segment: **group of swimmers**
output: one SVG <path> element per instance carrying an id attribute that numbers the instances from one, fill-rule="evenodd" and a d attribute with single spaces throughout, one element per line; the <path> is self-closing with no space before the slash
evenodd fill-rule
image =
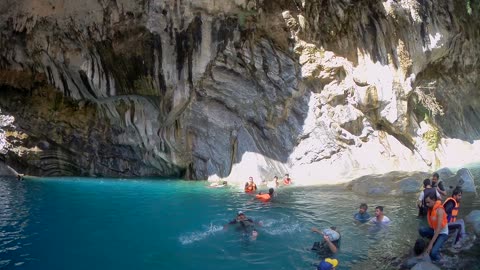
<path id="1" fill-rule="evenodd" d="M 426 179 L 423 181 L 424 189 L 421 193 L 418 199 L 417 205 L 419 209 L 419 216 L 423 217 L 427 216 L 428 227 L 423 226 L 419 228 L 419 236 L 431 239 L 428 244 L 421 238 L 417 240 L 413 249 L 415 256 L 407 260 L 402 266 L 408 268 L 412 267 L 417 263 L 425 261 L 432 262 L 441 262 L 440 250 L 448 238 L 449 234 L 455 232 L 454 248 L 460 248 L 462 241 L 466 237 L 464 220 L 457 218 L 458 212 L 462 195 L 462 191 L 460 187 L 456 187 L 453 191 L 451 197 L 449 197 L 442 203 L 442 196 L 446 196 L 445 188 L 439 178 L 438 173 L 434 173 L 431 179 Z M 334 258 L 340 246 L 340 241 L 341 235 L 335 226 L 321 230 L 312 227 L 311 231 L 323 235 L 322 241 L 315 242 L 312 249 L 324 258 L 316 268 L 322 270 L 333 270 L 338 264 L 338 260 Z M 375 216 L 371 217 L 367 211 L 369 206 L 365 203 L 361 203 L 358 212 L 354 214 L 354 220 L 360 223 L 369 223 L 379 225 L 388 225 L 391 221 L 384 213 L 384 206 L 375 206 Z M 245 213 L 239 211 L 236 218 L 225 225 L 225 227 L 236 224 L 253 240 L 259 235 L 254 226 L 262 224 L 255 222 L 251 219 L 246 217 Z M 279 186 L 278 177 L 275 176 L 271 182 L 264 183 L 270 188 L 268 194 L 257 193 L 256 198 L 263 201 L 268 201 L 272 198 L 275 188 Z M 253 177 L 250 177 L 244 188 L 245 192 L 250 193 L 257 191 L 257 186 L 253 180 Z M 289 186 L 292 182 L 288 174 L 286 174 L 282 184 Z"/>
<path id="2" fill-rule="evenodd" d="M 265 202 L 269 201 L 273 198 L 274 190 L 280 186 L 280 184 L 277 176 L 274 176 L 272 181 L 262 181 L 262 183 L 266 185 L 269 188 L 268 193 L 263 193 L 261 192 L 256 195 L 255 198 L 261 201 Z M 257 191 L 257 186 L 255 182 L 254 181 L 252 176 L 251 175 L 246 183 L 245 182 L 244 191 L 247 193 L 252 193 Z M 284 177 L 282 182 L 284 186 L 291 185 L 292 181 L 287 172 Z"/>

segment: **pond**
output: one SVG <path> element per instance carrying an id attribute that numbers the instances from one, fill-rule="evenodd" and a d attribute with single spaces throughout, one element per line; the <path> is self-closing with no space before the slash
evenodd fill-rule
<path id="1" fill-rule="evenodd" d="M 272 202 L 264 203 L 257 201 L 237 188 L 208 188 L 208 183 L 158 179 L 48 178 L 31 178 L 20 181 L 13 178 L 1 178 L 0 183 L 0 268 L 17 269 L 242 269 L 314 269 L 321 259 L 310 250 L 314 241 L 320 241 L 320 235 L 311 232 L 312 227 L 325 228 L 336 225 L 342 236 L 340 250 L 337 256 L 340 262 L 338 269 L 396 269 L 392 263 L 409 251 L 418 236 L 417 229 L 423 221 L 416 218 L 415 195 L 400 197 L 369 197 L 358 195 L 337 186 L 289 187 L 279 189 Z M 367 203 L 372 217 L 375 205 L 383 205 L 385 214 L 393 221 L 388 228 L 379 229 L 367 224 L 354 224 L 352 217 L 361 202 Z M 223 225 L 234 218 L 239 210 L 263 225 L 257 227 L 259 235 L 254 242 L 234 229 L 224 230 Z M 459 216 L 464 216 L 474 209 L 480 209 L 479 199 L 471 195 L 465 197 Z M 476 256 L 480 251 L 477 245 L 462 256 L 462 261 L 477 265 L 480 261 Z M 480 176 L 480 168 L 472 167 L 472 171 L 477 180 Z"/>

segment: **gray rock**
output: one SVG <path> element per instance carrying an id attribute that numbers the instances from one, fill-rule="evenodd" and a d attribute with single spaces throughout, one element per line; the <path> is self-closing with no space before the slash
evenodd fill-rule
<path id="1" fill-rule="evenodd" d="M 349 183 L 347 187 L 358 194 L 377 196 L 394 195 L 400 195 L 418 192 L 421 190 L 423 179 L 429 174 L 422 172 L 391 172 L 383 175 L 369 175 L 358 178 Z"/>
<path id="2" fill-rule="evenodd" d="M 25 1 L 0 1 L 0 21 L 9 23 L 0 24 L 0 107 L 9 117 L 0 119 L 0 153 L 8 157 L 6 163 L 27 174 L 44 175 L 139 176 L 154 175 L 181 177 L 192 179 L 223 178 L 240 182 L 246 173 L 262 177 L 289 171 L 298 182 L 343 181 L 367 174 L 380 174 L 370 182 L 357 182 L 354 187 L 362 193 L 376 195 L 415 192 L 415 179 L 403 179 L 409 175 L 383 176 L 388 170 L 429 171 L 432 164 L 441 164 L 456 156 L 457 142 L 464 143 L 461 154 L 468 157 L 473 148 L 467 143 L 478 139 L 480 132 L 479 103 L 475 88 L 479 81 L 477 69 L 480 52 L 479 22 L 465 9 L 444 3 L 436 5 L 431 1 L 367 1 L 270 1 L 200 1 L 196 0 L 172 1 L 29 0 Z M 426 138 L 420 130 L 421 125 L 442 131 Z M 425 115 L 436 118 L 428 122 Z M 445 111 L 437 109 L 438 102 Z"/>
<path id="3" fill-rule="evenodd" d="M 461 168 L 463 169 L 458 170 L 456 174 L 453 176 L 441 181 L 444 181 L 445 188 L 450 191 L 454 189 L 455 187 L 459 186 L 461 187 L 463 192 L 467 192 L 476 193 L 476 188 L 473 175 L 472 174 L 469 169 L 465 168 Z"/>
<path id="4" fill-rule="evenodd" d="M 5 164 L 6 163 L 0 161 L 0 176 L 16 176 L 19 174 L 16 171 L 9 166 Z"/>
<path id="5" fill-rule="evenodd" d="M 429 262 L 421 262 L 417 264 L 410 270 L 439 270 L 442 268 L 440 268 L 434 264 Z"/>
<path id="6" fill-rule="evenodd" d="M 443 179 L 447 179 L 453 177 L 455 175 L 449 168 L 443 167 L 445 168 L 442 168 L 436 171 L 435 172 L 439 174 L 439 178 L 443 180 Z"/>
<path id="7" fill-rule="evenodd" d="M 476 235 L 480 236 L 480 210 L 473 210 L 465 217 L 465 221 L 468 223 L 470 223 L 473 227 L 476 234 Z"/>

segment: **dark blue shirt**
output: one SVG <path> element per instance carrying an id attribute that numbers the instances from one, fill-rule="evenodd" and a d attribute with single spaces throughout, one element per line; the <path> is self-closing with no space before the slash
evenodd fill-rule
<path id="1" fill-rule="evenodd" d="M 354 216 L 355 220 L 359 221 L 360 222 L 364 223 L 368 221 L 369 221 L 370 217 L 370 215 L 366 212 L 362 214 L 361 215 L 358 211 Z"/>

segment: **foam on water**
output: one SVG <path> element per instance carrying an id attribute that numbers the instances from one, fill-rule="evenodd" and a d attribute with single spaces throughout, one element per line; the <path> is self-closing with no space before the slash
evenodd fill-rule
<path id="1" fill-rule="evenodd" d="M 214 226 L 212 223 L 208 226 L 204 226 L 205 230 L 202 231 L 190 232 L 180 236 L 179 240 L 182 245 L 188 245 L 198 241 L 200 241 L 214 234 L 223 230 L 223 226 L 215 225 Z"/>

